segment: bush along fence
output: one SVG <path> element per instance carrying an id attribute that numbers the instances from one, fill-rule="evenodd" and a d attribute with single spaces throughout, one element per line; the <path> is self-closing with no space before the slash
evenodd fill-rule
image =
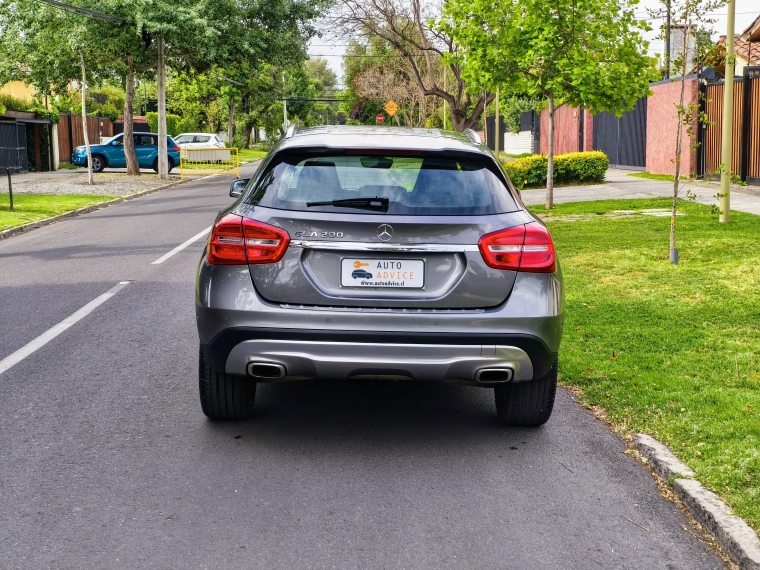
<path id="1" fill-rule="evenodd" d="M 603 152 L 595 151 L 575 152 L 555 156 L 554 171 L 554 184 L 594 183 L 603 181 L 609 164 L 609 159 Z M 507 174 L 514 185 L 519 189 L 539 187 L 546 187 L 548 158 L 542 155 L 533 155 L 533 156 L 502 163 Z"/>
<path id="2" fill-rule="evenodd" d="M 677 126 L 675 106 L 680 96 L 680 82 L 664 80 L 650 84 L 652 95 L 639 99 L 633 109 L 618 117 L 610 113 L 600 112 L 593 115 L 586 109 L 578 109 L 565 105 L 558 107 L 555 114 L 555 148 L 557 153 L 589 150 L 602 151 L 609 157 L 610 165 L 626 169 L 645 170 L 654 174 L 674 175 L 675 170 L 674 155 Z M 721 141 L 723 94 L 723 81 L 707 81 L 700 75 L 687 76 L 685 90 L 685 104 L 698 103 L 707 118 L 707 124 L 693 125 L 697 135 L 696 146 L 688 139 L 687 126 L 683 128 L 684 143 L 681 156 L 681 173 L 709 178 L 718 173 L 721 161 Z M 734 79 L 733 150 L 730 168 L 733 174 L 749 184 L 760 184 L 760 66 L 747 67 L 742 70 L 743 75 Z M 546 154 L 548 123 L 547 111 L 543 109 L 533 138 L 539 140 L 540 152 Z M 528 135 L 529 125 L 521 129 Z"/>

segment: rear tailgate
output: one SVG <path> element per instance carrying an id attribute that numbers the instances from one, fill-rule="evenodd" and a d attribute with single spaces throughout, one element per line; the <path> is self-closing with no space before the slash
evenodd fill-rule
<path id="1" fill-rule="evenodd" d="M 489 268 L 483 260 L 477 246 L 480 235 L 529 221 L 524 212 L 464 219 L 421 218 L 335 214 L 331 215 L 281 211 L 258 207 L 249 217 L 286 229 L 292 238 L 285 256 L 276 264 L 249 265 L 255 289 L 268 301 L 285 304 L 357 307 L 376 307 L 422 309 L 470 309 L 496 306 L 507 300 L 517 273 Z M 382 242 L 377 234 L 390 229 L 393 237 Z"/>

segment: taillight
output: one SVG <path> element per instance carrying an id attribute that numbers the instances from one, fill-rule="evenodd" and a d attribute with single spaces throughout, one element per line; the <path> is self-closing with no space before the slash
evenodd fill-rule
<path id="1" fill-rule="evenodd" d="M 496 269 L 540 273 L 553 273 L 556 269 L 556 259 L 554 245 L 548 230 L 542 225 L 536 222 L 531 223 L 502 230 L 482 236 L 478 244 L 482 257 L 488 266 Z"/>
<path id="2" fill-rule="evenodd" d="M 214 227 L 210 236 L 207 256 L 209 264 L 222 265 L 256 264 L 273 263 L 279 261 L 284 254 L 289 244 L 290 239 L 289 235 L 285 230 L 256 221 L 232 214 L 228 214 L 221 218 Z"/>
<path id="3" fill-rule="evenodd" d="M 175 151 L 179 151 L 180 149 L 180 147 L 175 145 L 175 146 L 172 147 L 172 150 Z"/>
<path id="4" fill-rule="evenodd" d="M 243 218 L 243 227 L 246 244 L 246 251 L 247 259 L 249 264 L 258 264 L 273 263 L 279 261 L 283 256 L 289 244 L 290 240 L 289 234 L 285 230 L 259 222 Z"/>

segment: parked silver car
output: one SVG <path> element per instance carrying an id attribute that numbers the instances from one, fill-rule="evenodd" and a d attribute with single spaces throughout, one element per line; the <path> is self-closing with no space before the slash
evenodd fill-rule
<path id="1" fill-rule="evenodd" d="M 557 382 L 557 357 L 562 332 L 564 300 L 561 272 L 549 231 L 526 208 L 490 151 L 480 143 L 476 134 L 400 128 L 320 127 L 288 134 L 274 147 L 250 181 L 234 183 L 230 193 L 239 198 L 218 215 L 197 272 L 196 307 L 200 344 L 199 367 L 200 400 L 204 413 L 212 419 L 245 419 L 252 414 L 257 383 L 309 379 L 365 379 L 384 378 L 450 382 L 494 389 L 498 417 L 508 425 L 534 426 L 546 423 L 552 411 Z"/>

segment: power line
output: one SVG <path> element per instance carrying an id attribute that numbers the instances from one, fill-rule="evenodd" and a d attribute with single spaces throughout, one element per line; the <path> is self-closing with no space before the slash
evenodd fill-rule
<path id="1" fill-rule="evenodd" d="M 114 23 L 123 24 L 127 21 L 113 16 L 112 16 L 86 9 L 59 2 L 55 0 L 38 0 L 40 1 L 62 9 L 78 12 L 86 15 L 92 18 L 106 20 Z"/>

